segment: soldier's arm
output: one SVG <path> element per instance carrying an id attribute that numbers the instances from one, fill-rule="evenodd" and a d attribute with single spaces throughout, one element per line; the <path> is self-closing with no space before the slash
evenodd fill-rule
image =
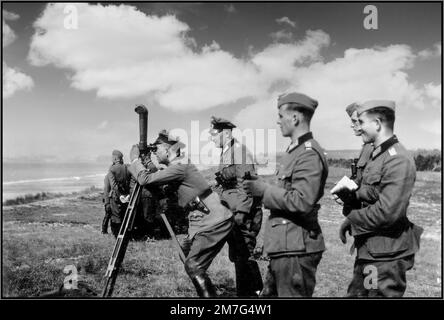
<path id="1" fill-rule="evenodd" d="M 110 203 L 109 197 L 109 193 L 111 189 L 110 183 L 109 180 L 109 173 L 105 176 L 104 183 L 104 188 L 103 201 L 105 205 Z"/>
<path id="2" fill-rule="evenodd" d="M 374 203 L 378 200 L 379 196 L 378 192 L 375 186 L 371 185 L 364 184 L 360 183 L 362 184 L 356 192 L 356 196 L 357 200 L 361 202 L 363 201 L 367 203 Z"/>
<path id="3" fill-rule="evenodd" d="M 389 157 L 386 161 L 381 177 L 380 184 L 380 191 L 378 195 L 378 200 L 374 203 L 364 208 L 351 211 L 347 218 L 351 221 L 353 226 L 352 230 L 353 236 L 390 228 L 394 224 L 401 218 L 405 216 L 409 200 L 412 190 L 415 178 L 415 171 L 408 158 L 398 155 Z"/>
<path id="4" fill-rule="evenodd" d="M 321 185 L 323 167 L 318 154 L 313 150 L 306 150 L 301 157 L 296 163 L 293 170 L 291 185 L 291 190 L 288 190 L 275 186 L 268 185 L 265 190 L 263 200 L 265 207 L 272 209 L 276 209 L 294 213 L 294 212 L 307 213 L 311 212 L 316 204 Z"/>
<path id="5" fill-rule="evenodd" d="M 108 178 L 111 190 L 119 191 L 118 190 L 118 185 L 115 179 L 114 171 L 110 170 L 107 176 L 108 176 Z"/>
<path id="6" fill-rule="evenodd" d="M 154 172 L 153 173 L 146 169 L 139 160 L 137 160 L 131 164 L 129 168 L 130 172 L 140 185 L 162 185 L 167 184 L 171 182 L 176 182 L 181 181 L 184 179 L 186 172 L 186 165 L 182 165 L 178 164 L 170 166 L 165 169 Z"/>
<path id="7" fill-rule="evenodd" d="M 240 145 L 239 147 L 235 147 L 234 152 L 234 164 L 236 164 L 236 173 L 237 177 L 241 178 L 246 174 L 244 173 L 249 172 L 253 175 L 255 172 L 254 160 L 252 155 L 244 145 Z"/>

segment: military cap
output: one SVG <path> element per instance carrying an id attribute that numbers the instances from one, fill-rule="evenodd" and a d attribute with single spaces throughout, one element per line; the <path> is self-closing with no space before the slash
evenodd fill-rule
<path id="1" fill-rule="evenodd" d="M 119 158 L 123 158 L 123 156 L 122 152 L 121 152 L 118 150 L 113 150 L 112 152 L 112 156 L 115 156 Z"/>
<path id="2" fill-rule="evenodd" d="M 347 106 L 346 109 L 346 113 L 347 113 L 350 118 L 355 110 L 356 111 L 359 106 L 359 104 L 355 102 L 353 102 L 353 103 Z"/>
<path id="3" fill-rule="evenodd" d="M 158 137 L 153 144 L 156 145 L 164 143 L 171 145 L 171 146 L 176 145 L 177 148 L 180 149 L 185 147 L 185 144 L 179 141 L 180 140 L 176 137 L 172 137 L 167 130 L 164 129 L 160 131 Z"/>
<path id="4" fill-rule="evenodd" d="M 283 105 L 289 103 L 296 103 L 301 105 L 301 107 L 304 107 L 314 112 L 316 108 L 318 105 L 318 101 L 317 101 L 306 95 L 301 93 L 295 92 L 290 92 L 292 93 L 287 93 L 283 94 L 278 97 L 278 108 L 279 108 Z"/>
<path id="5" fill-rule="evenodd" d="M 212 116 L 211 119 L 211 128 L 217 130 L 232 129 L 237 127 L 234 124 L 227 120 L 219 117 L 216 117 Z"/>
<path id="6" fill-rule="evenodd" d="M 395 112 L 395 102 L 391 100 L 370 100 L 358 105 L 357 110 L 358 114 L 361 114 L 372 109 L 380 107 L 389 109 Z"/>

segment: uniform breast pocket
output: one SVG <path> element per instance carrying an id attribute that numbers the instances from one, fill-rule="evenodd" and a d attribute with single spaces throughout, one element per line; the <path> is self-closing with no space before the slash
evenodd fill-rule
<path id="1" fill-rule="evenodd" d="M 303 231 L 301 227 L 285 219 L 279 218 L 267 220 L 264 236 L 264 250 L 267 254 L 271 254 L 289 252 L 296 252 L 305 250 L 305 244 L 303 238 Z"/>
<path id="2" fill-rule="evenodd" d="M 378 174 L 372 174 L 364 175 L 364 179 L 363 180 L 365 184 L 372 185 L 378 185 L 380 182 L 382 178 L 381 174 L 377 173 Z"/>

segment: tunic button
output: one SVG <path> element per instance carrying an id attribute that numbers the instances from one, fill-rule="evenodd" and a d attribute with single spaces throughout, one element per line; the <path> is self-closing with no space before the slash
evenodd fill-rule
<path id="1" fill-rule="evenodd" d="M 285 220 L 283 220 L 282 223 L 285 224 L 288 222 Z"/>

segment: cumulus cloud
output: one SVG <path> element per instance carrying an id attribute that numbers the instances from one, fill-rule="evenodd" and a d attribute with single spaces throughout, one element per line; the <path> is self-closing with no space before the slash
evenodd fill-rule
<path id="1" fill-rule="evenodd" d="M 442 53 L 442 44 L 440 43 L 435 43 L 433 47 L 422 50 L 418 53 L 418 56 L 423 59 L 427 59 L 435 57 L 440 57 Z"/>
<path id="2" fill-rule="evenodd" d="M 441 136 L 442 131 L 442 127 L 441 120 L 435 120 L 429 122 L 420 124 L 421 129 L 422 129 L 433 134 Z"/>
<path id="3" fill-rule="evenodd" d="M 437 108 L 441 108 L 441 103 L 442 99 L 441 95 L 442 91 L 442 87 L 441 84 L 437 85 L 436 85 L 432 83 L 429 83 L 424 85 L 425 94 L 426 94 L 428 98 L 430 98 L 432 105 L 433 106 Z"/>
<path id="4" fill-rule="evenodd" d="M 3 73 L 2 84 L 3 88 L 2 89 L 4 98 L 8 98 L 12 96 L 16 92 L 20 90 L 30 90 L 34 84 L 32 78 L 20 71 L 14 68 L 9 67 L 4 61 L 3 64 Z"/>
<path id="5" fill-rule="evenodd" d="M 46 7 L 42 15 L 34 24 L 36 31 L 32 38 L 30 52 L 28 58 L 33 65 L 40 66 L 51 64 L 72 71 L 71 79 L 73 87 L 82 90 L 96 90 L 98 97 L 115 98 L 129 98 L 141 96 L 155 97 L 162 106 L 178 111 L 200 110 L 237 101 L 243 98 L 260 96 L 275 81 L 270 68 L 318 55 L 317 46 L 329 37 L 325 33 L 309 31 L 305 40 L 293 44 L 294 48 L 287 44 L 282 47 L 276 44 L 259 53 L 251 59 L 239 59 L 224 50 L 215 42 L 198 50 L 193 50 L 189 44 L 193 42 L 187 35 L 188 26 L 173 16 L 149 16 L 139 11 L 134 7 L 125 5 L 113 6 L 91 5 L 82 3 L 77 5 L 79 27 L 75 30 L 60 28 L 63 23 L 63 12 L 64 4 L 51 4 Z M 284 53 L 284 57 L 267 57 L 275 51 L 282 51 L 288 47 L 289 51 Z"/>
<path id="6" fill-rule="evenodd" d="M 302 40 L 290 43 L 276 43 L 266 47 L 263 51 L 259 52 L 252 57 L 252 62 L 260 71 L 260 73 L 263 78 L 268 80 L 268 83 L 285 82 L 293 79 L 296 68 L 306 63 L 312 63 L 321 59 L 321 49 L 329 45 L 330 41 L 330 37 L 323 31 L 313 31 L 309 30 L 306 34 L 306 37 Z"/>
<path id="7" fill-rule="evenodd" d="M 321 51 L 330 45 L 330 36 L 322 30 L 308 30 L 303 38 L 296 40 L 284 35 L 260 51 L 250 50 L 249 56 L 240 59 L 225 51 L 216 41 L 197 49 L 193 39 L 188 36 L 189 26 L 170 15 L 161 16 L 147 15 L 128 5 L 92 5 L 80 2 L 77 6 L 79 17 L 79 28 L 75 30 L 63 30 L 63 4 L 49 4 L 34 25 L 36 31 L 32 39 L 28 60 L 36 66 L 52 65 L 69 70 L 72 86 L 80 90 L 94 90 L 100 98 L 124 98 L 145 97 L 156 100 L 161 106 L 176 111 L 197 111 L 240 101 L 252 101 L 250 105 L 245 106 L 234 119 L 240 127 L 275 128 L 276 97 L 284 91 L 295 90 L 304 92 L 319 100 L 320 105 L 316 115 L 316 125 L 320 126 L 327 137 L 340 135 L 356 141 L 350 133 L 344 107 L 351 102 L 378 98 L 395 100 L 399 106 L 398 113 L 402 116 L 413 110 L 429 110 L 430 105 L 440 104 L 437 94 L 439 90 L 436 84 L 420 85 L 410 81 L 408 73 L 414 66 L 415 60 L 423 56 L 406 45 L 392 45 L 381 47 L 347 49 L 339 57 L 325 62 Z M 333 128 L 324 124 L 333 122 L 339 124 Z M 278 19 L 282 23 L 293 22 L 284 18 Z M 338 147 L 348 144 L 338 140 Z M 436 45 L 436 52 L 440 51 L 440 46 Z"/>
<path id="8" fill-rule="evenodd" d="M 225 12 L 226 11 L 230 13 L 236 13 L 237 11 L 236 7 L 232 4 L 228 4 L 230 5 L 224 5 Z"/>
<path id="9" fill-rule="evenodd" d="M 4 98 L 8 98 L 12 96 L 16 92 L 20 90 L 30 90 L 34 84 L 32 78 L 24 73 L 15 68 L 9 67 L 3 60 L 2 62 L 3 69 L 2 76 L 2 90 Z M 18 19 L 19 15 L 2 9 L 2 17 L 3 35 L 2 42 L 3 48 L 7 46 L 13 42 L 17 38 L 14 32 L 5 21 L 8 20 L 12 21 Z"/>
<path id="10" fill-rule="evenodd" d="M 315 117 L 314 127 L 326 137 L 342 136 L 343 141 L 331 141 L 332 147 L 340 147 L 344 145 L 349 145 L 347 139 L 352 140 L 344 110 L 346 105 L 354 101 L 363 101 L 373 99 L 388 99 L 395 100 L 398 106 L 397 113 L 401 118 L 408 117 L 412 110 L 430 112 L 430 105 L 440 106 L 440 85 L 429 84 L 423 87 L 409 82 L 407 71 L 412 67 L 416 57 L 411 48 L 405 45 L 393 45 L 385 47 L 358 49 L 349 49 L 345 51 L 343 56 L 328 62 L 318 61 L 305 65 L 286 65 L 284 76 L 288 85 L 286 91 L 293 90 L 303 92 L 317 99 L 319 104 Z M 236 117 L 235 121 L 239 123 L 241 127 L 253 124 L 259 128 L 275 128 L 277 91 L 269 91 L 270 95 L 243 109 Z M 325 126 L 326 123 L 336 123 L 336 126 Z"/>
<path id="11" fill-rule="evenodd" d="M 2 41 L 2 46 L 4 47 L 8 45 L 14 41 L 16 37 L 14 31 L 10 28 L 8 24 L 6 24 L 6 20 L 16 20 L 20 17 L 16 14 L 2 9 L 2 23 L 3 31 L 2 36 L 3 34 Z"/>
<path id="12" fill-rule="evenodd" d="M 291 40 L 293 37 L 293 33 L 289 31 L 283 30 L 279 30 L 279 31 L 271 33 L 270 35 L 272 39 L 276 42 L 287 41 Z"/>
<path id="13" fill-rule="evenodd" d="M 285 16 L 286 17 L 282 17 L 278 19 L 276 19 L 276 22 L 279 24 L 285 24 L 289 25 L 294 28 L 296 27 L 296 23 L 287 17 Z"/>
<path id="14" fill-rule="evenodd" d="M 101 122 L 97 127 L 97 129 L 102 130 L 108 127 L 108 121 L 104 120 L 106 121 Z"/>

